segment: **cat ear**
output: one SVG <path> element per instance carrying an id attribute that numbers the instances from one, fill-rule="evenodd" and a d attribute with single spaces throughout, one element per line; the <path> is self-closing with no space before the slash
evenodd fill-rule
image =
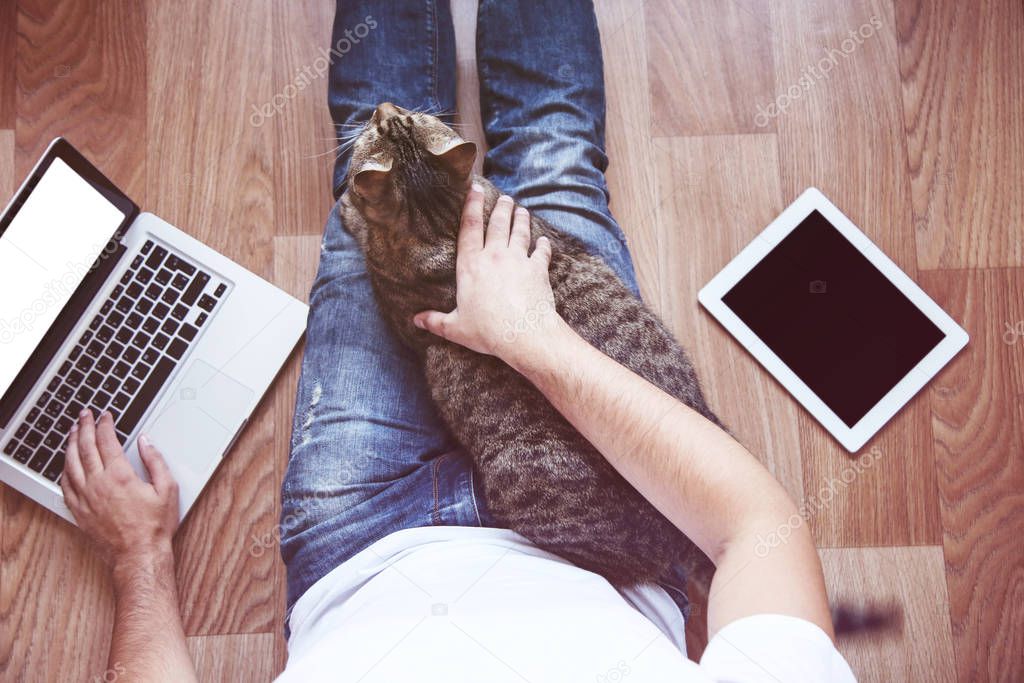
<path id="1" fill-rule="evenodd" d="M 372 203 L 379 202 L 387 192 L 392 164 L 390 160 L 385 163 L 374 159 L 367 159 L 353 177 L 353 189 L 359 196 Z"/>
<path id="2" fill-rule="evenodd" d="M 431 150 L 432 154 L 439 159 L 444 166 L 459 180 L 465 180 L 469 178 L 477 155 L 477 146 L 472 142 L 464 141 L 458 138 L 453 138 L 448 144 L 439 150 Z"/>

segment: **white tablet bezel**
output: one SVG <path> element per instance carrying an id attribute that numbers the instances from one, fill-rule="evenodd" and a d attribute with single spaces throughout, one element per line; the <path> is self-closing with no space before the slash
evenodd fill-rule
<path id="1" fill-rule="evenodd" d="M 805 407 L 849 452 L 856 452 L 876 433 L 968 343 L 969 335 L 890 259 L 847 217 L 818 190 L 811 186 L 792 203 L 699 292 L 698 301 Z M 722 300 L 723 296 L 814 210 L 819 212 L 927 317 L 944 333 L 944 339 L 928 354 L 851 428 L 842 421 Z"/>

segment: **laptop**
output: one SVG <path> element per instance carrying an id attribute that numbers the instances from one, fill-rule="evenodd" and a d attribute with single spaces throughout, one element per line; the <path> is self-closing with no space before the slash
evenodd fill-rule
<path id="1" fill-rule="evenodd" d="M 73 523 L 59 484 L 63 471 L 66 433 L 83 408 L 112 413 L 117 434 L 135 471 L 148 478 L 134 442 L 144 431 L 162 453 L 180 486 L 180 516 L 185 517 L 305 330 L 308 306 L 134 203 L 63 138 L 53 141 L 0 217 L 0 481 Z"/>

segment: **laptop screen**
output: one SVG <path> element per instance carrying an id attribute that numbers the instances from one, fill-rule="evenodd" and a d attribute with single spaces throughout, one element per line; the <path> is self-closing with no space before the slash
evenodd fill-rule
<path id="1" fill-rule="evenodd" d="M 126 218 L 124 213 L 62 159 L 56 156 L 0 237 L 0 395 L 4 394 Z"/>

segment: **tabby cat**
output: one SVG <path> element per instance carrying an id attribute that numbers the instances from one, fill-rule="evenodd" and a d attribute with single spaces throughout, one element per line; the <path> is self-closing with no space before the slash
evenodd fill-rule
<path id="1" fill-rule="evenodd" d="M 615 471 L 601 455 L 548 402 L 533 385 L 496 357 L 478 354 L 414 327 L 412 315 L 427 309 L 452 310 L 456 301 L 456 239 L 465 195 L 474 180 L 485 188 L 485 221 L 501 192 L 485 178 L 471 175 L 477 149 L 435 117 L 382 104 L 355 140 L 347 190 L 340 201 L 343 221 L 364 252 L 374 291 L 386 319 L 400 338 L 420 355 L 434 401 L 447 427 L 470 454 L 481 480 L 486 504 L 497 522 L 581 567 L 603 575 L 616 586 L 629 586 L 665 577 L 676 562 L 708 577 L 711 566 L 704 554 Z M 710 419 L 719 422 L 706 403 L 691 362 L 665 326 L 625 286 L 601 259 L 587 252 L 579 242 L 531 214 L 532 242 L 543 234 L 550 239 L 553 253 L 549 273 L 557 311 L 573 329 L 597 348 Z"/>

